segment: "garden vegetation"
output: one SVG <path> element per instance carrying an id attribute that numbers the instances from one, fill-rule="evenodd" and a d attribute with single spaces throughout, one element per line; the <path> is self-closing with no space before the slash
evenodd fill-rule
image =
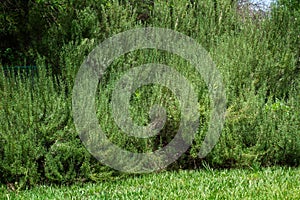
<path id="1" fill-rule="evenodd" d="M 172 29 L 187 35 L 194 39 L 208 51 L 222 75 L 227 97 L 226 121 L 219 141 L 207 157 L 200 159 L 197 155 L 208 127 L 210 112 L 210 101 L 207 87 L 199 73 L 187 62 L 178 56 L 159 50 L 140 50 L 128 53 L 116 59 L 108 69 L 98 86 L 97 105 L 97 115 L 101 126 L 105 128 L 107 136 L 117 145 L 133 152 L 149 152 L 159 149 L 171 141 L 177 131 L 180 120 L 180 110 L 178 101 L 169 89 L 158 85 L 143 86 L 134 92 L 131 99 L 131 116 L 137 125 L 147 125 L 150 121 L 148 114 L 151 106 L 159 103 L 166 107 L 168 119 L 160 135 L 146 139 L 139 139 L 125 135 L 115 123 L 111 115 L 110 100 L 116 82 L 128 69 L 147 63 L 159 63 L 171 66 L 188 79 L 196 89 L 199 101 L 200 126 L 193 144 L 187 152 L 165 170 L 198 169 L 207 166 L 215 169 L 234 168 L 255 168 L 275 166 L 299 166 L 300 161 L 300 4 L 295 0 L 279 0 L 267 11 L 251 9 L 239 1 L 233 0 L 201 0 L 197 1 L 183 0 L 146 0 L 142 1 L 102 0 L 25 0 L 20 1 L 4 0 L 0 7 L 0 37 L 1 42 L 0 91 L 0 183 L 16 188 L 27 188 L 41 184 L 69 184 L 87 182 L 100 182 L 104 180 L 117 179 L 125 175 L 98 162 L 83 146 L 74 125 L 72 115 L 72 91 L 76 74 L 87 55 L 104 39 L 126 30 L 148 26 Z"/>

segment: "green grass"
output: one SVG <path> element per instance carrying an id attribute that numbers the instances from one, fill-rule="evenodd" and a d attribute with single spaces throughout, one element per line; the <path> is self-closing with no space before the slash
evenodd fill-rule
<path id="1" fill-rule="evenodd" d="M 285 168 L 274 167 L 270 168 L 265 168 L 258 170 L 233 169 L 229 170 L 215 170 L 211 169 L 194 171 L 164 172 L 157 174 L 151 174 L 139 175 L 114 181 L 109 181 L 96 184 L 87 183 L 89 184 L 66 186 L 42 186 L 36 187 L 30 190 L 16 191 L 7 190 L 5 186 L 2 186 L 1 193 L 2 199 L 261 199 L 300 199 L 300 168 Z"/>

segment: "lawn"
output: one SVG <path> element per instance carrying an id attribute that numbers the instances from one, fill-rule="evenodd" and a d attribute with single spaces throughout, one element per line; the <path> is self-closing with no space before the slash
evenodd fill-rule
<path id="1" fill-rule="evenodd" d="M 139 175 L 114 181 L 109 181 L 95 184 L 89 183 L 80 185 L 64 186 L 42 186 L 36 187 L 30 190 L 17 191 L 5 190 L 6 186 L 2 186 L 2 199 L 261 199 L 300 199 L 300 168 L 285 168 L 274 167 L 270 168 L 265 168 L 258 170 L 243 170 L 239 169 L 223 170 L 216 170 L 208 169 L 204 170 L 169 172 L 164 172 L 156 174 L 151 174 Z"/>

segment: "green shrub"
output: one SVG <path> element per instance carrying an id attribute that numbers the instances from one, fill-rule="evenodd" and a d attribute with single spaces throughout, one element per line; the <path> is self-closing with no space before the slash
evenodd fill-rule
<path id="1" fill-rule="evenodd" d="M 149 139 L 140 139 L 128 136 L 119 129 L 111 115 L 111 95 L 117 81 L 127 70 L 145 63 L 158 63 L 171 66 L 190 81 L 198 93 L 200 118 L 200 126 L 191 148 L 174 163 L 168 169 L 191 168 L 206 166 L 219 167 L 251 167 L 277 165 L 300 166 L 300 151 L 299 124 L 300 120 L 299 85 L 299 20 L 294 20 L 299 14 L 285 10 L 275 10 L 271 17 L 257 21 L 240 19 L 230 0 L 218 1 L 199 1 L 192 4 L 188 1 L 154 1 L 154 7 L 148 7 L 149 18 L 143 24 L 138 18 L 139 12 L 144 12 L 143 8 L 135 7 L 133 3 L 116 1 L 99 4 L 89 0 L 90 6 L 81 5 L 59 14 L 57 22 L 48 28 L 41 47 L 47 43 L 47 48 L 36 61 L 38 68 L 38 77 L 29 77 L 19 74 L 5 74 L 1 65 L 0 78 L 0 183 L 11 183 L 21 187 L 27 187 L 41 183 L 59 183 L 70 184 L 75 182 L 105 180 L 121 174 L 99 163 L 86 149 L 81 142 L 74 126 L 72 115 L 71 99 L 75 76 L 86 55 L 100 42 L 105 38 L 120 32 L 138 27 L 148 26 L 171 28 L 191 36 L 208 50 L 223 77 L 227 98 L 226 122 L 219 141 L 211 153 L 202 160 L 197 157 L 210 120 L 210 101 L 207 88 L 202 78 L 191 65 L 181 58 L 170 53 L 156 50 L 140 50 L 128 53 L 115 60 L 103 76 L 99 85 L 96 99 L 98 119 L 106 134 L 113 143 L 132 152 L 150 152 L 158 149 L 169 143 L 177 132 L 181 116 L 179 102 L 167 87 L 148 85 L 140 88 L 132 94 L 130 102 L 130 115 L 137 125 L 146 125 L 150 122 L 149 111 L 154 104 L 162 104 L 166 108 L 168 119 L 160 134 Z M 280 21 L 287 22 L 288 32 L 278 25 Z"/>

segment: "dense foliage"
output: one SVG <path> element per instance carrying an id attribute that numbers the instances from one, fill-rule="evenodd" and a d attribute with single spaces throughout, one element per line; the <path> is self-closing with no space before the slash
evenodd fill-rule
<path id="1" fill-rule="evenodd" d="M 99 86 L 98 107 L 97 113 L 100 124 L 106 128 L 107 134 L 114 143 L 133 152 L 147 152 L 160 148 L 169 142 L 176 132 L 180 118 L 177 100 L 168 89 L 154 85 L 140 88 L 132 95 L 131 114 L 137 124 L 144 125 L 149 122 L 148 112 L 151 106 L 158 103 L 164 104 L 168 112 L 168 122 L 159 136 L 148 139 L 137 139 L 124 135 L 113 122 L 109 106 L 110 96 L 116 81 L 127 69 L 146 63 L 160 63 L 172 66 L 187 77 L 198 91 L 200 119 L 200 128 L 192 147 L 177 161 L 168 168 L 171 169 L 203 167 L 203 162 L 212 167 L 252 167 L 276 165 L 299 166 L 300 162 L 300 40 L 300 9 L 296 1 L 278 1 L 268 13 L 246 9 L 235 1 L 229 0 L 181 1 L 141 1 L 47 0 L 34 0 L 20 1 L 4 0 L 0 7 L 1 64 L 0 75 L 0 182 L 20 186 L 29 186 L 41 183 L 68 183 L 105 180 L 121 174 L 103 165 L 90 155 L 82 144 L 75 129 L 72 116 L 71 93 L 76 73 L 85 57 L 99 42 L 117 33 L 137 27 L 151 26 L 169 28 L 183 33 L 195 39 L 209 52 L 221 73 L 226 87 L 227 103 L 226 123 L 219 142 L 206 158 L 200 160 L 197 155 L 209 123 L 210 105 L 207 88 L 199 74 L 183 59 L 165 52 L 144 50 L 129 53 L 114 61 L 107 71 Z M 12 66 L 37 66 L 34 68 L 16 68 Z"/>

